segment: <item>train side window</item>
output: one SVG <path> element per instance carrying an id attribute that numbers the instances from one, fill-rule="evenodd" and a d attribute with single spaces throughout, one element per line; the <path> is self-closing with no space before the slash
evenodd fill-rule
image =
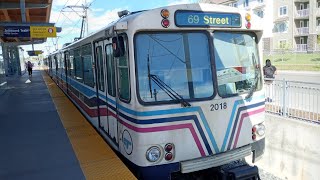
<path id="1" fill-rule="evenodd" d="M 121 36 L 117 37 L 112 38 L 112 45 L 114 57 L 119 57 L 124 56 L 125 52 L 125 45 L 124 38 Z"/>
<path id="2" fill-rule="evenodd" d="M 55 66 L 55 70 L 57 74 L 58 71 L 58 64 L 57 55 L 55 55 L 54 58 L 55 62 L 54 60 Z"/>
<path id="3" fill-rule="evenodd" d="M 92 53 L 92 48 L 91 44 L 87 44 L 89 45 L 82 46 L 82 50 L 83 68 L 83 79 L 85 84 L 91 87 L 94 87 L 94 79 L 93 70 Z"/>
<path id="4" fill-rule="evenodd" d="M 80 54 L 80 48 L 79 48 L 75 50 L 74 53 L 74 59 L 75 75 L 75 79 L 80 82 L 83 82 L 83 67 L 82 60 Z"/>
<path id="5" fill-rule="evenodd" d="M 65 69 L 64 62 L 64 55 L 61 53 L 58 54 L 59 58 L 60 66 L 59 64 L 60 69 L 59 67 L 60 70 L 60 73 L 63 74 L 64 74 L 64 67 Z"/>
<path id="6" fill-rule="evenodd" d="M 67 71 L 66 70 L 68 76 L 69 74 L 70 64 L 70 60 L 69 51 L 67 51 L 64 53 L 65 61 L 65 66 L 67 67 L 65 67 Z"/>
<path id="7" fill-rule="evenodd" d="M 103 47 L 99 46 L 96 48 L 97 60 L 97 66 L 99 79 L 98 83 L 99 81 L 99 89 L 100 91 L 104 91 L 104 70 L 103 61 L 102 48 Z"/>
<path id="8" fill-rule="evenodd" d="M 107 69 L 107 74 L 108 94 L 114 97 L 115 97 L 116 93 L 115 80 L 115 71 L 114 60 L 112 46 L 111 44 L 107 45 L 106 46 L 105 48 L 106 50 Z"/>
<path id="9" fill-rule="evenodd" d="M 119 76 L 118 74 L 119 84 L 119 98 L 127 102 L 130 100 L 130 86 L 129 69 L 127 51 L 127 45 L 126 40 L 122 37 L 121 36 L 118 38 L 122 44 L 121 51 L 123 51 L 118 58 L 118 68 Z"/>
<path id="10" fill-rule="evenodd" d="M 74 78 L 75 74 L 74 61 L 74 52 L 75 51 L 71 50 L 69 52 L 70 57 L 69 55 L 69 62 L 70 60 L 69 65 L 70 67 L 68 69 L 69 72 L 67 73 L 71 76 L 70 77 Z"/>

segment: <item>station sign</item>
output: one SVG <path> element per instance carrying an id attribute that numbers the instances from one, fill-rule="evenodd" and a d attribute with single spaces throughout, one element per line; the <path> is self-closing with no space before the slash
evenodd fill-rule
<path id="1" fill-rule="evenodd" d="M 28 55 L 31 56 L 37 56 L 43 53 L 43 51 L 41 50 L 36 50 L 32 51 L 27 51 Z"/>
<path id="2" fill-rule="evenodd" d="M 43 38 L 52 37 L 56 37 L 57 35 L 56 27 L 40 26 L 30 26 L 30 37 L 33 38 Z"/>
<path id="3" fill-rule="evenodd" d="M 41 38 L 56 37 L 57 35 L 57 29 L 56 27 L 44 26 L 3 26 L 5 27 L 0 27 L 0 36 L 3 37 L 17 37 L 24 38 L 22 37 Z"/>
<path id="4" fill-rule="evenodd" d="M 240 28 L 241 26 L 241 15 L 237 13 L 230 13 L 212 12 L 192 11 L 180 10 L 175 13 L 175 22 L 176 26 L 181 27 L 218 27 L 231 28 L 229 27 Z"/>
<path id="5" fill-rule="evenodd" d="M 3 26 L 5 27 L 0 27 L 0 36 L 5 37 L 30 37 L 30 26 Z"/>

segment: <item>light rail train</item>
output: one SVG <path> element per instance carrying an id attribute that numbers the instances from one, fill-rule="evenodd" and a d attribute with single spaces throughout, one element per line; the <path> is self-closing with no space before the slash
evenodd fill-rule
<path id="1" fill-rule="evenodd" d="M 134 170 L 138 179 L 175 179 L 179 177 L 185 179 L 205 170 L 218 168 L 246 157 L 255 162 L 263 155 L 265 143 L 265 129 L 264 122 L 265 100 L 263 89 L 261 63 L 262 34 L 261 23 L 257 16 L 232 7 L 209 4 L 197 4 L 176 5 L 136 12 L 123 11 L 118 14 L 120 18 L 99 31 L 72 43 L 49 55 L 45 62 L 46 70 L 58 85 L 63 90 L 97 130 Z"/>

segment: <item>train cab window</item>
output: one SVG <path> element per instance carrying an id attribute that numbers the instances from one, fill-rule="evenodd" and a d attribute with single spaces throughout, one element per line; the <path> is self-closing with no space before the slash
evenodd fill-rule
<path id="1" fill-rule="evenodd" d="M 105 50 L 106 48 L 106 52 L 107 70 L 107 82 L 108 94 L 114 97 L 116 96 L 116 92 L 115 75 L 115 71 L 114 60 L 112 46 L 111 44 L 107 45 L 106 44 Z"/>
<path id="2" fill-rule="evenodd" d="M 96 48 L 97 64 L 98 74 L 99 78 L 98 83 L 99 81 L 99 89 L 100 91 L 104 91 L 104 70 L 103 61 L 102 48 L 103 47 L 99 46 Z"/>
<path id="3" fill-rule="evenodd" d="M 227 97 L 234 96 L 247 93 L 252 94 L 256 90 L 261 89 L 261 83 L 262 81 L 259 68 L 259 61 L 257 40 L 254 35 L 249 33 L 227 32 L 214 32 L 214 53 L 216 64 L 217 75 L 218 85 L 218 92 L 221 97 Z"/>
<path id="4" fill-rule="evenodd" d="M 82 51 L 83 67 L 83 79 L 85 84 L 91 87 L 94 87 L 94 79 L 93 70 L 92 53 L 92 48 L 91 44 L 87 44 L 89 45 L 82 46 Z"/>
<path id="5" fill-rule="evenodd" d="M 130 88 L 129 69 L 128 60 L 126 43 L 124 38 L 121 36 L 118 38 L 121 50 L 120 49 L 119 57 L 115 59 L 117 59 L 118 74 L 119 94 L 120 99 L 121 99 L 128 102 L 130 99 Z"/>
<path id="6" fill-rule="evenodd" d="M 213 97 L 214 93 L 214 88 L 210 55 L 208 35 L 204 32 L 192 32 L 188 33 L 176 32 L 171 32 L 167 33 L 140 33 L 136 35 L 135 40 L 136 47 L 135 52 L 139 99 L 144 103 L 148 104 L 153 103 L 158 103 L 177 102 L 177 99 L 171 96 L 167 93 L 169 89 L 177 93 L 186 100 L 208 99 Z"/>
<path id="7" fill-rule="evenodd" d="M 74 76 L 77 81 L 82 82 L 83 82 L 83 66 L 81 57 L 80 52 L 80 48 L 79 48 L 75 50 L 74 51 L 74 62 L 75 72 L 75 76 Z"/>

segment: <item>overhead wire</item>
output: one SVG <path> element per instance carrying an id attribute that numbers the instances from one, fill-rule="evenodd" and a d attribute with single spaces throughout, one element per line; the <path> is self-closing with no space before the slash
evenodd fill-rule
<path id="1" fill-rule="evenodd" d="M 60 26 L 63 26 L 64 22 L 65 24 L 66 19 L 64 19 L 64 20 L 61 24 Z M 78 0 L 76 4 L 74 5 L 76 5 L 81 1 L 79 0 Z M 61 11 L 65 8 L 67 7 L 65 5 L 61 10 Z M 70 15 L 70 12 L 69 13 Z M 70 20 L 70 19 L 69 18 L 69 20 Z M 73 21 L 72 20 L 72 22 L 73 22 Z"/>
<path id="2" fill-rule="evenodd" d="M 62 27 L 66 21 L 67 20 L 71 21 L 69 22 L 75 22 L 68 17 L 68 16 L 63 13 L 63 9 L 67 8 L 66 7 L 66 3 L 67 4 L 69 0 L 65 3 L 65 4 L 61 10 L 62 15 L 65 17 L 64 21 L 62 22 L 60 26 Z M 73 26 L 71 30 L 66 33 L 65 34 L 64 36 L 65 36 L 71 33 L 79 23 L 81 20 L 81 19 L 77 21 Z M 78 3 L 81 1 L 79 0 L 78 0 L 76 4 L 75 5 L 75 6 L 79 4 Z M 58 40 L 56 37 L 56 44 Z M 63 36 L 61 36 L 59 37 L 64 38 Z M 70 12 L 69 13 L 70 15 Z"/>
<path id="3" fill-rule="evenodd" d="M 58 23 L 59 19 L 60 19 L 60 15 L 61 15 L 63 9 L 69 1 L 70 0 L 67 0 L 63 7 L 61 9 L 58 16 L 56 23 Z"/>

